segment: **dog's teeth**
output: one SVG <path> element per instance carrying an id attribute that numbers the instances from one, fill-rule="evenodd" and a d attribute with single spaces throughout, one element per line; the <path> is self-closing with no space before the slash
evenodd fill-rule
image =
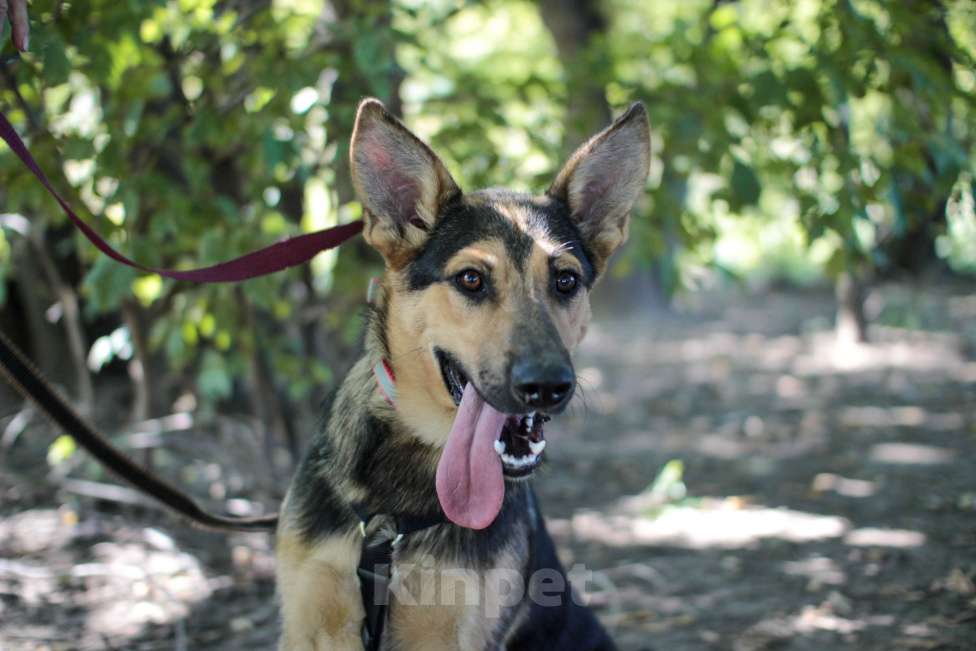
<path id="1" fill-rule="evenodd" d="M 539 441 L 533 441 L 529 442 L 529 446 L 532 451 L 536 456 L 542 453 L 546 446 L 546 440 L 541 440 Z"/>
<path id="2" fill-rule="evenodd" d="M 508 467 L 518 468 L 532 466 L 538 461 L 538 454 L 529 454 L 524 456 L 516 457 L 506 454 L 500 454 L 503 461 Z"/>
<path id="3" fill-rule="evenodd" d="M 494 448 L 497 454 L 504 456 L 505 450 L 506 452 L 506 447 L 505 443 L 501 440 L 496 440 L 494 443 Z"/>

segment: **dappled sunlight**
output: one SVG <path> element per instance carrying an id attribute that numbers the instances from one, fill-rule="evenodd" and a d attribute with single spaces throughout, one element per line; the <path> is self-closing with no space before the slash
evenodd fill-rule
<path id="1" fill-rule="evenodd" d="M 158 545 L 134 544 L 100 543 L 92 547 L 96 562 L 75 566 L 74 571 L 81 571 L 95 602 L 88 615 L 87 625 L 91 633 L 109 636 L 134 636 L 147 624 L 163 625 L 187 617 L 193 604 L 211 597 L 212 589 L 200 566 L 198 559 L 177 549 L 172 541 L 158 531 L 152 538 Z"/>
<path id="2" fill-rule="evenodd" d="M 671 504 L 659 492 L 659 488 L 618 500 L 607 511 L 579 510 L 568 520 L 552 520 L 553 530 L 562 534 L 570 533 L 577 539 L 615 547 L 640 545 L 700 549 L 732 549 L 753 547 L 764 540 L 779 540 L 797 543 L 806 543 L 839 538 L 844 544 L 856 547 L 911 548 L 926 545 L 925 533 L 901 529 L 871 528 L 855 528 L 848 519 L 837 515 L 814 513 L 782 507 L 763 506 L 738 497 L 716 498 L 683 498 L 684 485 L 680 484 L 682 498 Z M 860 482 L 822 473 L 814 482 L 814 489 L 851 493 L 858 497 L 868 497 L 874 493 L 872 482 Z M 819 573 L 837 578 L 839 569 L 827 558 L 785 565 L 787 573 L 809 576 Z"/>
<path id="3" fill-rule="evenodd" d="M 804 559 L 795 561 L 790 561 L 783 563 L 783 572 L 792 576 L 800 576 L 808 579 L 810 589 L 825 585 L 844 585 L 848 579 L 846 571 L 834 560 L 823 556 L 814 555 Z"/>
<path id="4" fill-rule="evenodd" d="M 72 540 L 74 533 L 70 521 L 56 509 L 36 509 L 14 514 L 8 517 L 0 518 L 0 540 L 4 541 L 3 546 L 16 555 L 26 555 L 50 548 L 61 548 Z"/>
<path id="5" fill-rule="evenodd" d="M 39 608 L 59 601 L 66 585 L 85 588 L 84 599 L 76 605 L 85 608 L 85 633 L 99 639 L 113 639 L 138 635 L 145 626 L 169 624 L 187 616 L 194 604 L 210 598 L 217 583 L 206 577 L 197 558 L 180 550 L 172 538 L 158 530 L 146 528 L 138 532 L 139 539 L 128 542 L 82 542 L 90 552 L 90 560 L 65 564 L 68 558 L 54 557 L 43 563 L 29 559 L 37 551 L 65 548 L 89 528 L 79 528 L 71 512 L 44 510 L 25 512 L 0 521 L 0 534 L 4 541 L 4 555 L 12 554 L 13 558 L 0 558 L 0 592 L 15 593 L 28 607 Z"/>
<path id="6" fill-rule="evenodd" d="M 895 529 L 863 528 L 850 531 L 844 537 L 844 543 L 852 546 L 873 547 L 908 548 L 921 547 L 926 543 L 926 537 L 923 533 L 915 531 Z"/>
<path id="7" fill-rule="evenodd" d="M 572 417 L 558 446 L 552 445 L 552 466 L 602 454 L 606 465 L 574 464 L 588 476 L 616 476 L 634 494 L 624 499 L 592 482 L 573 494 L 588 504 L 551 521 L 559 543 L 602 552 L 609 559 L 634 559 L 609 572 L 619 591 L 607 597 L 610 621 L 622 631 L 645 631 L 629 639 L 633 649 L 662 631 L 681 648 L 765 649 L 817 643 L 826 648 L 873 648 L 880 639 L 928 649 L 959 634 L 959 609 L 976 595 L 973 574 L 964 552 L 976 541 L 960 524 L 972 516 L 972 387 L 976 380 L 976 364 L 970 358 L 972 333 L 965 324 L 933 330 L 874 327 L 872 343 L 848 348 L 836 341 L 828 306 L 793 295 L 749 297 L 705 293 L 683 297 L 676 314 L 607 320 L 595 327 L 596 337 L 582 345 L 586 410 Z M 684 462 L 683 498 L 662 500 L 653 487 L 672 459 Z M 918 616 L 906 620 L 905 605 L 925 602 L 956 614 L 954 619 L 931 615 L 934 607 L 918 608 Z M 951 297 L 955 314 L 969 313 L 972 299 Z M 925 317 L 942 325 L 936 309 Z"/>
<path id="8" fill-rule="evenodd" d="M 951 463 L 955 458 L 955 452 L 948 448 L 920 444 L 901 442 L 893 442 L 889 443 L 880 443 L 871 447 L 868 452 L 868 458 L 878 463 L 908 465 L 941 465 Z"/>
<path id="9" fill-rule="evenodd" d="M 585 395 L 585 409 L 597 414 L 613 414 L 645 405 L 651 418 L 675 419 L 679 414 L 693 414 L 704 401 L 738 410 L 747 404 L 774 396 L 778 399 L 771 407 L 777 410 L 806 409 L 803 426 L 821 432 L 827 418 L 839 418 L 845 427 L 922 427 L 939 431 L 956 429 L 964 424 L 964 414 L 953 410 L 935 410 L 920 404 L 845 406 L 836 414 L 828 402 L 853 386 L 868 388 L 884 385 L 896 393 L 914 394 L 915 373 L 950 377 L 955 381 L 976 382 L 976 366 L 959 353 L 963 342 L 958 335 L 941 332 L 910 332 L 878 326 L 875 341 L 849 348 L 838 341 L 828 323 L 794 336 L 739 331 L 745 325 L 735 322 L 711 322 L 701 327 L 689 323 L 679 314 L 631 323 L 629 319 L 595 323 L 581 348 L 583 362 L 580 383 Z M 750 451 L 750 443 L 730 441 L 724 432 L 718 435 L 727 440 L 707 442 L 703 447 L 724 459 Z M 762 427 L 742 427 L 748 439 L 767 440 Z M 745 319 L 756 320 L 758 310 L 741 309 Z M 752 414 L 749 423 L 761 424 L 767 418 L 762 414 Z M 675 426 L 688 427 L 688 421 L 663 427 L 664 433 Z M 603 370 L 609 363 L 616 369 L 612 375 Z M 647 336 L 632 336 L 637 327 Z"/>
<path id="10" fill-rule="evenodd" d="M 339 636 L 359 637 L 358 550 L 342 534 L 362 509 L 400 525 L 458 511 L 496 513 L 486 532 L 461 531 L 449 521 L 393 539 L 393 573 L 402 578 L 433 561 L 498 570 L 540 560 L 538 538 L 526 539 L 523 508 L 547 523 L 563 566 L 585 568 L 588 604 L 621 651 L 960 651 L 976 644 L 976 0 L 701 0 L 670 2 L 214 0 L 0 0 L 0 327 L 96 431 L 208 512 L 244 517 L 269 514 L 292 502 L 282 522 L 302 535 L 281 541 L 282 560 L 311 569 L 275 586 L 274 534 L 200 531 L 175 518 L 149 486 L 137 470 L 120 479 L 88 453 L 76 428 L 51 426 L 29 398 L 0 386 L 0 651 L 267 651 L 279 646 L 334 647 Z M 457 609 L 406 608 L 398 601 L 379 647 L 484 647 L 474 637 L 521 638 Z M 540 472 L 503 482 L 488 437 L 497 419 L 504 439 L 534 439 L 549 417 Z M 443 394 L 463 375 L 487 401 L 471 428 Z M 493 240 L 492 257 L 472 261 L 485 291 L 465 292 L 457 249 Z M 452 440 L 473 453 L 456 465 L 429 430 L 453 415 Z M 447 377 L 418 354 L 436 344 L 465 365 Z M 505 613 L 551 648 L 553 626 L 535 626 L 535 607 Z M 573 389 L 569 408 L 527 403 Z M 573 253 L 575 281 L 565 286 L 559 252 Z M 528 264 L 525 247 L 544 230 L 543 256 Z M 506 589 L 547 588 L 543 571 Z M 453 492 L 443 469 L 457 466 L 465 482 Z M 519 379 L 513 355 L 540 372 Z M 387 378 L 399 382 L 401 401 L 389 400 Z"/>
<path id="11" fill-rule="evenodd" d="M 880 615 L 864 617 L 845 616 L 834 611 L 838 607 L 828 601 L 816 606 L 805 606 L 798 613 L 785 617 L 774 617 L 763 620 L 751 628 L 752 635 L 758 637 L 768 637 L 786 640 L 794 638 L 798 635 L 807 635 L 823 631 L 848 635 L 862 631 L 869 627 L 888 627 L 896 622 L 893 615 Z"/>
<path id="12" fill-rule="evenodd" d="M 712 548 L 736 548 L 749 547 L 767 539 L 776 539 L 794 542 L 806 542 L 841 537 L 851 528 L 850 522 L 841 517 L 808 513 L 785 508 L 773 508 L 749 505 L 736 498 L 703 498 L 699 504 L 670 506 L 662 509 L 658 515 L 626 514 L 605 514 L 588 511 L 580 512 L 573 516 L 571 526 L 573 534 L 580 539 L 612 546 L 654 545 L 699 549 Z"/>
<path id="13" fill-rule="evenodd" d="M 59 510 L 29 510 L 0 520 L 0 595 L 16 595 L 15 601 L 0 603 L 0 620 L 12 625 L 29 612 L 48 613 L 35 627 L 4 627 L 4 635 L 42 645 L 35 648 L 70 648 L 65 646 L 44 647 L 44 643 L 68 638 L 79 643 L 76 648 L 135 648 L 130 644 L 155 628 L 185 636 L 188 619 L 200 616 L 199 606 L 242 581 L 268 606 L 267 612 L 244 612 L 237 616 L 235 627 L 251 626 L 253 617 L 273 617 L 275 609 L 269 594 L 261 598 L 253 583 L 260 580 L 265 587 L 274 568 L 268 537 L 262 534 L 231 534 L 229 541 L 233 546 L 221 555 L 229 560 L 232 575 L 216 574 L 206 567 L 199 549 L 190 554 L 185 545 L 158 528 L 118 526 L 118 521 L 98 518 L 78 522 L 78 514 L 66 507 Z M 7 604 L 19 605 L 4 612 Z"/>
<path id="14" fill-rule="evenodd" d="M 963 414 L 956 412 L 948 412 L 942 413 L 929 411 L 919 406 L 855 406 L 843 408 L 838 414 L 840 424 L 850 427 L 877 427 L 881 428 L 900 427 L 924 427 L 930 430 L 951 430 L 961 428 L 963 424 Z"/>
<path id="15" fill-rule="evenodd" d="M 871 497 L 878 491 L 877 483 L 871 481 L 847 478 L 830 473 L 820 473 L 813 479 L 812 490 L 819 493 L 831 491 L 846 497 L 861 498 Z"/>
<path id="16" fill-rule="evenodd" d="M 951 336 L 928 333 L 923 338 L 916 333 L 900 332 L 893 329 L 885 330 L 879 327 L 876 332 L 876 340 L 870 343 L 863 343 L 839 341 L 833 332 L 818 333 L 810 338 L 808 352 L 792 361 L 795 371 L 804 375 L 818 375 L 826 373 L 845 373 L 887 368 L 901 368 L 924 371 L 944 370 L 962 363 L 955 338 Z"/>

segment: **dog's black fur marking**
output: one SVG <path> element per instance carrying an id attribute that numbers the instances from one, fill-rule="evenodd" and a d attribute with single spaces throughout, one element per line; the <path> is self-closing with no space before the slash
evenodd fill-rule
<path id="1" fill-rule="evenodd" d="M 409 288 L 415 291 L 423 290 L 435 282 L 444 281 L 444 268 L 449 259 L 459 251 L 477 241 L 488 239 L 501 240 L 517 270 L 523 271 L 533 244 L 532 237 L 516 227 L 492 206 L 493 201 L 503 201 L 511 205 L 523 205 L 533 217 L 529 227 L 550 233 L 553 238 L 566 245 L 566 250 L 578 259 L 584 271 L 582 281 L 588 289 L 595 280 L 594 267 L 584 245 L 579 230 L 570 217 L 568 207 L 561 201 L 551 198 L 541 201 L 527 195 L 501 190 L 483 190 L 446 205 L 430 234 L 429 239 L 417 257 L 410 263 L 408 272 Z"/>
<path id="2" fill-rule="evenodd" d="M 466 565 L 478 567 L 490 567 L 492 559 L 502 550 L 512 543 L 513 532 L 525 530 L 529 523 L 528 513 L 525 507 L 527 487 L 509 484 L 506 489 L 503 505 L 498 515 L 491 525 L 481 530 L 471 530 L 449 524 L 439 525 L 423 535 L 406 539 L 405 550 L 419 549 L 437 556 L 451 557 Z M 431 477 L 431 490 L 433 490 L 433 477 Z"/>
<path id="3" fill-rule="evenodd" d="M 293 498 L 295 503 L 299 529 L 306 540 L 315 540 L 323 538 L 354 525 L 354 516 L 348 505 L 344 504 L 328 480 L 323 476 L 322 469 L 328 468 L 329 460 L 329 441 L 322 436 L 307 453 L 301 464 L 298 473 L 307 480 L 293 486 Z"/>
<path id="4" fill-rule="evenodd" d="M 445 209 L 430 235 L 429 239 L 419 254 L 410 264 L 408 277 L 410 289 L 416 291 L 424 289 L 436 282 L 444 280 L 444 268 L 449 259 L 459 251 L 477 241 L 489 239 L 501 239 L 517 265 L 520 259 L 524 259 L 531 244 L 531 239 L 511 227 L 507 220 L 488 205 L 481 205 L 462 200 L 450 205 Z M 516 256 L 514 252 L 520 252 L 522 256 Z M 489 298 L 493 297 L 489 288 Z"/>
<path id="5" fill-rule="evenodd" d="M 366 419 L 364 430 L 358 440 L 357 458 L 350 477 L 365 489 L 385 484 L 385 491 L 370 491 L 363 505 L 371 513 L 405 512 L 415 516 L 428 517 L 441 513 L 434 486 L 434 477 L 423 464 L 404 464 L 405 460 L 423 458 L 431 453 L 430 446 L 414 436 L 394 431 L 387 422 L 371 414 Z M 402 501 L 408 497 L 412 500 L 408 503 Z"/>
<path id="6" fill-rule="evenodd" d="M 556 552 L 554 544 L 536 507 L 531 530 L 529 565 L 525 576 L 530 576 L 542 570 L 555 570 L 563 579 L 564 590 L 558 594 L 547 588 L 542 595 L 532 595 L 533 585 L 529 584 L 529 613 L 524 622 L 516 631 L 506 646 L 506 651 L 529 651 L 543 649 L 586 649 L 590 651 L 613 651 L 615 646 L 592 612 L 577 601 L 572 592 L 572 587 Z M 559 598 L 559 605 L 542 605 L 555 596 Z M 531 497 L 535 500 L 534 490 Z"/>

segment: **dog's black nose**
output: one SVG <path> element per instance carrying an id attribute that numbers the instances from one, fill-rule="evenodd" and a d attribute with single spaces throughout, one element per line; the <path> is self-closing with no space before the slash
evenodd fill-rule
<path id="1" fill-rule="evenodd" d="M 537 410 L 553 413 L 566 405 L 572 395 L 575 385 L 575 375 L 571 366 L 563 362 L 552 364 L 527 361 L 513 364 L 511 375 L 511 385 L 515 398 L 529 410 Z"/>

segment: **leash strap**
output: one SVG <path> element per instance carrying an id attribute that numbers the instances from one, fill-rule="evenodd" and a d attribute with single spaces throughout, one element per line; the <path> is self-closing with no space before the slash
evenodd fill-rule
<path id="1" fill-rule="evenodd" d="M 401 514 L 392 516 L 368 513 L 361 504 L 353 504 L 353 509 L 360 521 L 360 531 L 362 535 L 361 553 L 357 573 L 360 582 L 361 596 L 365 614 L 361 631 L 361 637 L 365 651 L 379 651 L 389 609 L 392 572 L 393 552 L 406 536 L 448 521 L 442 514 L 426 517 Z M 396 528 L 392 536 L 382 530 L 373 535 L 368 535 L 367 528 L 376 517 L 392 517 Z"/>
<path id="2" fill-rule="evenodd" d="M 11 385 L 31 401 L 57 426 L 81 444 L 100 462 L 136 488 L 152 496 L 177 513 L 198 524 L 215 529 L 248 530 L 267 530 L 276 527 L 277 516 L 242 518 L 215 515 L 207 512 L 182 491 L 151 472 L 135 463 L 83 420 L 37 371 L 20 351 L 0 331 L 0 371 Z"/>
<path id="3" fill-rule="evenodd" d="M 359 233 L 363 226 L 362 220 L 326 229 L 289 238 L 237 258 L 207 267 L 189 270 L 171 270 L 148 267 L 132 260 L 111 247 L 96 231 L 77 215 L 68 203 L 54 188 L 4 114 L 0 111 L 0 136 L 53 197 L 73 223 L 97 249 L 115 261 L 140 270 L 177 280 L 205 283 L 237 282 L 269 274 L 307 262 L 318 253 L 335 247 Z"/>

